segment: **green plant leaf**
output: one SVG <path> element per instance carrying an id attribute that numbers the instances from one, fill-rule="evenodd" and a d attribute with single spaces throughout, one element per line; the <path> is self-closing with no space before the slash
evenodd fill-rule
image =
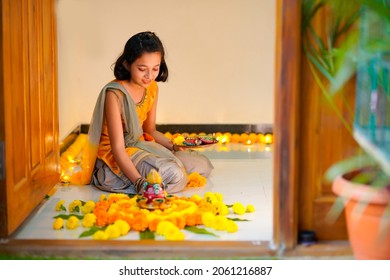
<path id="1" fill-rule="evenodd" d="M 211 232 L 210 232 L 203 228 L 199 228 L 195 226 L 186 226 L 184 229 L 191 232 L 198 234 L 202 234 L 211 235 L 217 237 L 219 236 L 215 234 Z"/>
<path id="2" fill-rule="evenodd" d="M 376 163 L 373 159 L 373 158 L 368 155 L 364 153 L 363 154 L 359 154 L 345 159 L 338 162 L 331 166 L 325 173 L 325 181 L 329 183 L 330 182 L 332 182 L 335 178 L 339 176 L 355 170 L 363 168 L 363 167 L 372 166 L 376 165 Z"/>
<path id="3" fill-rule="evenodd" d="M 105 227 L 98 227 L 94 226 L 92 227 L 88 230 L 83 232 L 79 235 L 79 238 L 87 237 L 92 235 L 96 232 L 100 230 L 104 230 Z"/>
<path id="4" fill-rule="evenodd" d="M 148 228 L 147 230 L 139 232 L 139 236 L 140 240 L 154 240 L 155 238 L 155 233 L 151 231 Z"/>
<path id="5" fill-rule="evenodd" d="M 229 220 L 236 221 L 251 221 L 247 219 L 236 218 L 228 218 Z"/>
<path id="6" fill-rule="evenodd" d="M 84 216 L 80 215 L 70 214 L 60 214 L 52 218 L 61 218 L 67 220 L 65 219 L 69 219 L 69 217 L 74 216 L 78 218 L 80 220 L 82 220 Z"/>

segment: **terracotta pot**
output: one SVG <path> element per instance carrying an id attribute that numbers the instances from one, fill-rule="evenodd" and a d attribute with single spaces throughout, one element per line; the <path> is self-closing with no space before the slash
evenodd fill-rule
<path id="1" fill-rule="evenodd" d="M 386 207 L 390 207 L 390 190 L 384 188 L 378 189 L 365 185 L 358 184 L 350 182 L 348 179 L 352 173 L 337 177 L 334 181 L 332 188 L 334 193 L 343 198 L 349 239 L 354 255 L 355 259 L 376 260 L 384 259 L 389 261 L 390 257 L 390 212 L 388 211 L 385 217 L 384 214 Z"/>

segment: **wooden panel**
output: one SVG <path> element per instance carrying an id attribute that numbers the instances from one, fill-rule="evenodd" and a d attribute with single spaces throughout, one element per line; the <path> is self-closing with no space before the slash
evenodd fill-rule
<path id="1" fill-rule="evenodd" d="M 300 144 L 299 179 L 299 229 L 304 230 L 314 230 L 320 240 L 334 240 L 347 239 L 347 234 L 343 214 L 335 223 L 330 223 L 325 219 L 335 198 L 331 190 L 331 184 L 324 181 L 324 175 L 327 169 L 335 162 L 343 158 L 347 155 L 351 155 L 355 150 L 356 144 L 352 137 L 351 133 L 346 129 L 338 117 L 325 96 L 320 90 L 316 82 L 313 77 L 304 53 L 302 53 L 301 73 L 300 110 L 299 118 L 301 139 Z M 314 28 L 318 34 L 325 34 L 325 26 L 326 14 L 323 13 L 316 16 L 313 23 Z M 348 108 L 342 100 L 341 95 L 335 99 L 336 106 L 340 108 L 343 115 L 352 122 L 352 112 L 354 108 Z M 352 80 L 347 86 L 346 104 L 353 104 L 354 98 L 355 83 Z"/>
<path id="2" fill-rule="evenodd" d="M 276 53 L 275 96 L 274 147 L 274 237 L 275 245 L 283 249 L 291 249 L 297 244 L 297 200 L 295 194 L 297 190 L 297 163 L 299 152 L 297 144 L 298 138 L 298 114 L 299 110 L 298 106 L 299 82 L 300 50 L 301 46 L 300 41 L 300 0 L 278 0 L 277 5 Z"/>
<path id="3" fill-rule="evenodd" d="M 41 121 L 41 102 L 42 98 L 41 91 L 41 84 L 42 86 L 40 66 L 41 66 L 40 55 L 36 55 L 41 53 L 41 45 L 42 31 L 39 25 L 39 21 L 41 14 L 39 1 L 28 1 L 28 27 L 29 31 L 28 35 L 29 43 L 29 68 L 30 94 L 29 98 L 30 104 L 30 108 L 29 121 L 31 130 L 35 136 L 34 138 L 30 133 L 31 164 L 31 169 L 38 168 L 41 163 L 41 140 L 42 136 Z"/>
<path id="4" fill-rule="evenodd" d="M 14 232 L 57 182 L 59 177 L 58 117 L 57 100 L 56 68 L 55 33 L 54 0 L 3 0 L 1 4 L 2 20 L 2 60 L 3 80 L 0 100 L 5 100 L 2 104 L 4 112 L 3 133 L 5 132 L 6 170 L 5 188 L 0 199 L 1 204 L 7 207 L 0 207 L 0 216 L 2 220 L 0 227 L 0 237 L 5 237 Z"/>

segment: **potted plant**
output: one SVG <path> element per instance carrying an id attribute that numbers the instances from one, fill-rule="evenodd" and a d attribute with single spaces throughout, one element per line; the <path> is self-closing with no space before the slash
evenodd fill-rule
<path id="1" fill-rule="evenodd" d="M 324 176 L 328 180 L 333 180 L 332 189 L 338 197 L 329 214 L 330 219 L 337 217 L 341 212 L 345 211 L 349 240 L 356 259 L 390 259 L 390 67 L 390 0 L 351 0 L 347 1 L 331 0 L 302 0 L 302 33 L 303 47 L 312 73 L 322 92 L 348 131 L 352 134 L 358 145 L 357 155 L 335 163 Z M 351 110 L 353 117 L 352 124 L 340 111 L 334 98 L 345 93 L 345 83 L 356 80 L 355 101 L 355 109 Z M 321 12 L 327 16 L 326 34 L 322 37 L 316 32 L 311 23 Z"/>

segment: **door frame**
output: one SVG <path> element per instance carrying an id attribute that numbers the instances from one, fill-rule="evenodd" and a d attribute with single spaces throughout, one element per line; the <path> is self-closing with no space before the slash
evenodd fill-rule
<path id="1" fill-rule="evenodd" d="M 298 142 L 298 121 L 300 52 L 301 48 L 300 41 L 300 0 L 277 0 L 276 17 L 275 98 L 274 137 L 274 160 L 273 183 L 274 192 L 273 237 L 272 242 L 263 242 L 255 244 L 251 242 L 229 242 L 223 241 L 207 242 L 207 249 L 202 242 L 164 242 L 157 244 L 150 241 L 105 241 L 103 249 L 101 242 L 90 240 L 7 240 L 6 244 L 0 244 L 0 252 L 5 251 L 9 253 L 43 252 L 47 256 L 53 254 L 70 255 L 74 257 L 80 254 L 84 257 L 89 254 L 96 258 L 104 254 L 104 248 L 111 252 L 120 251 L 124 257 L 127 253 L 134 257 L 148 258 L 148 253 L 153 257 L 208 257 L 253 257 L 281 255 L 284 251 L 294 249 L 297 244 L 298 207 L 297 198 L 297 187 L 298 167 L 297 162 L 299 157 Z M 75 250 L 79 251 L 75 256 Z"/>

